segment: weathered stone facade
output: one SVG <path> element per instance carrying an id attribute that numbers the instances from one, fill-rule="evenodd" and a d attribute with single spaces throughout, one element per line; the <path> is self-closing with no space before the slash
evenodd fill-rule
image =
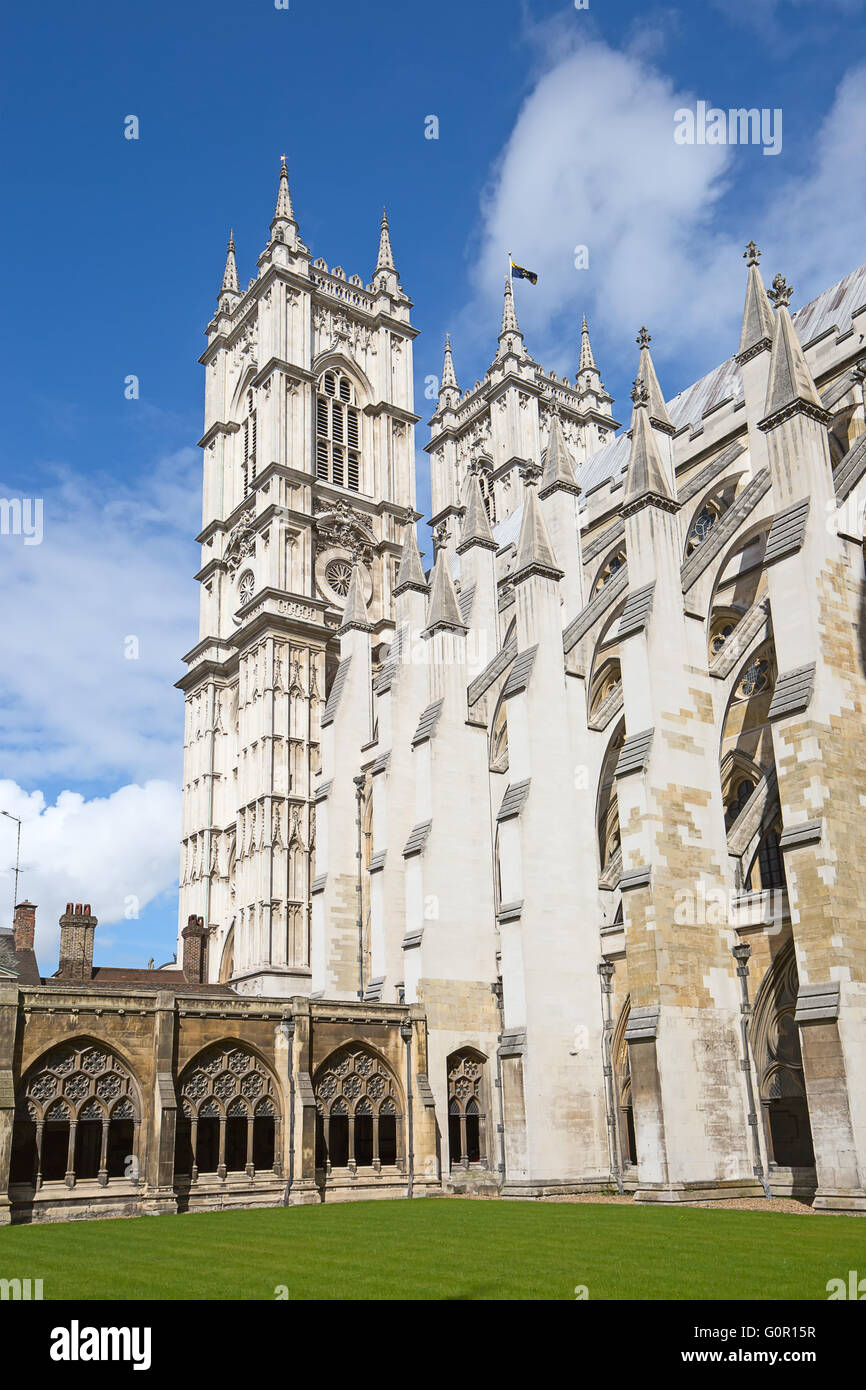
<path id="1" fill-rule="evenodd" d="M 0 1214 L 17 1220 L 475 1189 L 514 1197 L 618 1188 L 651 1203 L 795 1192 L 827 1210 L 866 1210 L 866 894 L 858 871 L 859 821 L 866 803 L 866 597 L 864 583 L 866 266 L 791 315 L 781 275 L 768 296 L 750 243 L 741 341 L 734 356 L 667 403 L 641 328 L 630 430 L 618 431 L 583 321 L 575 379 L 548 374 L 527 353 L 508 282 L 496 355 L 483 381 L 461 393 L 448 340 L 430 441 L 435 565 L 425 574 L 415 536 L 411 305 L 397 277 L 386 218 L 371 284 L 313 260 L 300 238 L 283 169 L 271 237 L 247 292 L 239 292 L 233 244 L 207 342 L 201 640 L 188 657 L 179 969 L 116 973 L 92 967 L 94 920 L 86 907 L 64 916 L 60 975 L 39 979 L 27 904 L 0 959 Z"/>

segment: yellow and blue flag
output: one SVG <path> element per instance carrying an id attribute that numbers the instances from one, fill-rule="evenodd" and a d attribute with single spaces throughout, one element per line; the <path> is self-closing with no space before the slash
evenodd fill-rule
<path id="1" fill-rule="evenodd" d="M 536 273 L 517 264 L 509 257 L 512 276 L 522 279 L 528 280 L 531 284 L 536 285 L 538 277 Z"/>

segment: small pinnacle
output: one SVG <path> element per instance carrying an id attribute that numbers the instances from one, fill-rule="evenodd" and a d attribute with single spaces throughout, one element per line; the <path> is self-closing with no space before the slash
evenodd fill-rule
<path id="1" fill-rule="evenodd" d="M 757 247 L 753 239 L 749 241 L 743 254 L 748 266 L 757 265 L 762 253 Z"/>
<path id="2" fill-rule="evenodd" d="M 645 384 L 639 376 L 634 381 L 631 393 L 631 399 L 635 406 L 639 407 L 648 405 L 649 399 L 649 393 Z"/>
<path id="3" fill-rule="evenodd" d="M 541 466 L 534 462 L 528 461 L 520 465 L 520 475 L 523 482 L 526 487 L 535 487 L 542 472 Z"/>
<path id="4" fill-rule="evenodd" d="M 639 330 L 639 334 L 635 341 L 642 349 L 649 346 L 652 340 L 652 339 L 646 327 L 642 326 Z"/>
<path id="5" fill-rule="evenodd" d="M 791 297 L 793 293 L 793 287 L 788 285 L 782 273 L 778 273 L 773 277 L 772 287 L 768 292 L 768 296 L 771 300 L 776 308 L 785 307 L 789 305 Z"/>

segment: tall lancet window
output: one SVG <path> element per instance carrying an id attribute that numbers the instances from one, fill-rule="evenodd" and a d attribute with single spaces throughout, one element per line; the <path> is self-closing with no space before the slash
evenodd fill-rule
<path id="1" fill-rule="evenodd" d="M 243 497 L 247 496 L 250 488 L 256 477 L 256 412 L 254 408 L 254 400 L 253 393 L 250 389 L 247 395 L 247 414 L 243 424 L 243 460 L 242 467 L 243 489 Z"/>
<path id="2" fill-rule="evenodd" d="M 348 376 L 336 369 L 328 369 L 319 380 L 316 401 L 316 474 L 318 478 L 358 492 L 360 484 L 360 414 L 356 403 L 353 383 Z"/>

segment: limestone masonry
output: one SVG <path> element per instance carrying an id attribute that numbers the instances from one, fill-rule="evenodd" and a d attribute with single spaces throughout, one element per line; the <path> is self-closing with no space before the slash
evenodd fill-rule
<path id="1" fill-rule="evenodd" d="M 399 281 L 385 215 L 371 283 L 313 257 L 300 236 L 284 162 L 269 240 L 246 291 L 239 288 L 233 239 L 207 340 L 199 636 L 179 685 L 186 699 L 178 964 L 142 971 L 93 967 L 95 915 L 73 902 L 62 919 L 59 973 L 43 979 L 33 954 L 35 907 L 25 901 L 0 939 L 0 1222 L 466 1191 L 528 1197 L 619 1189 L 646 1203 L 794 1193 L 827 1210 L 866 1211 L 866 895 L 858 864 L 866 796 L 866 610 L 863 519 L 866 500 L 866 265 L 795 312 L 781 274 L 766 291 L 754 242 L 746 249 L 745 306 L 737 351 L 707 376 L 666 402 L 645 328 L 639 331 L 629 429 L 619 432 L 583 320 L 573 380 L 546 371 L 529 356 L 507 281 L 496 352 L 484 379 L 461 391 L 449 340 L 429 439 L 435 563 L 425 574 L 416 538 L 412 305 Z"/>

